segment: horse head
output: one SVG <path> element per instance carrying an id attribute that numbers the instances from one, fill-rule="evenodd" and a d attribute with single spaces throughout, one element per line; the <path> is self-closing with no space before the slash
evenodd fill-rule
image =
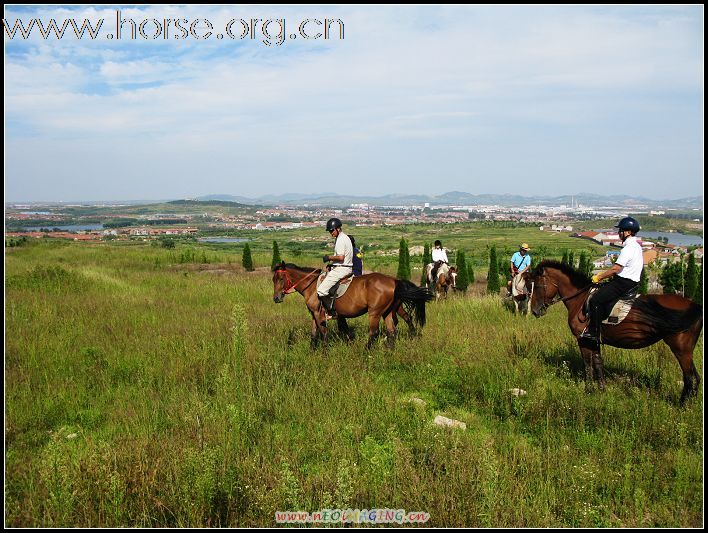
<path id="1" fill-rule="evenodd" d="M 287 271 L 285 262 L 283 260 L 281 263 L 273 268 L 273 272 L 274 294 L 273 299 L 275 303 L 282 303 L 285 296 L 285 292 L 292 284 Z"/>
<path id="2" fill-rule="evenodd" d="M 450 267 L 449 272 L 449 277 L 450 275 L 451 283 L 454 290 L 456 287 L 457 268 L 455 267 Z"/>
<path id="3" fill-rule="evenodd" d="M 553 273 L 549 270 L 545 269 L 543 263 L 531 272 L 526 271 L 523 275 L 528 293 L 531 294 L 531 310 L 535 317 L 540 317 L 544 315 L 558 294 L 558 284 L 553 278 Z"/>

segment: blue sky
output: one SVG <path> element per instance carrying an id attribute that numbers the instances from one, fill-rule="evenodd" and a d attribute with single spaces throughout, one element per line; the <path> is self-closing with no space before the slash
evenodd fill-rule
<path id="1" fill-rule="evenodd" d="M 703 7 L 505 6 L 160 6 L 126 7 L 6 7 L 5 23 L 75 19 L 105 20 L 98 39 L 76 39 L 70 29 L 63 38 L 5 38 L 5 192 L 7 201 L 123 200 L 181 198 L 213 194 L 256 196 L 273 193 L 335 191 L 343 194 L 440 193 L 456 190 L 472 193 L 569 194 L 633 194 L 660 200 L 703 195 Z M 175 28 L 169 39 L 109 39 L 118 9 L 122 19 L 142 20 L 209 20 L 214 28 L 210 39 L 175 39 Z M 252 39 L 216 39 L 231 19 L 285 19 L 286 39 L 281 45 L 265 46 L 259 22 Z M 345 38 L 302 39 L 297 26 L 306 19 L 341 19 Z M 209 29 L 200 21 L 194 30 L 201 36 Z M 312 21 L 305 30 L 311 36 L 319 29 Z M 146 33 L 156 33 L 156 25 L 147 22 Z"/>

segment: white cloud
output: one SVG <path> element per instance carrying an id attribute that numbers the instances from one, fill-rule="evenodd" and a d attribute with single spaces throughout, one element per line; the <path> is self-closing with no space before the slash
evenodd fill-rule
<path id="1" fill-rule="evenodd" d="M 635 114 L 644 107 L 699 101 L 702 90 L 702 27 L 697 10 L 645 9 L 639 14 L 612 8 L 484 8 L 272 6 L 152 6 L 121 9 L 121 17 L 139 20 L 155 17 L 208 18 L 219 28 L 233 17 L 285 17 L 291 32 L 304 17 L 339 17 L 346 23 L 344 41 L 287 41 L 280 47 L 267 47 L 259 41 L 77 41 L 13 43 L 5 57 L 6 140 L 22 142 L 41 152 L 63 138 L 72 142 L 61 145 L 70 159 L 76 141 L 127 153 L 135 150 L 137 138 L 144 158 L 160 157 L 171 176 L 182 172 L 169 151 L 211 157 L 210 167 L 227 166 L 234 152 L 271 157 L 275 152 L 294 165 L 326 149 L 331 162 L 350 160 L 350 152 L 362 150 L 361 157 L 387 157 L 372 150 L 373 143 L 389 146 L 401 169 L 411 164 L 407 142 L 426 142 L 436 158 L 446 150 L 445 143 L 488 139 L 507 144 L 512 136 L 520 143 L 531 129 L 550 142 L 564 143 L 569 135 L 586 129 L 615 131 L 625 105 Z M 44 6 L 35 13 L 58 20 L 65 16 L 115 18 L 115 10 L 90 8 L 68 9 Z M 8 153 L 7 166 L 18 176 L 26 175 L 18 154 Z M 680 142 L 697 124 L 688 121 L 673 142 Z M 625 151 L 631 152 L 642 139 L 626 137 Z M 214 180 L 205 193 L 220 189 L 220 182 Z M 684 120 L 684 108 L 677 110 L 677 120 Z M 664 118 L 648 129 L 666 126 Z M 490 152 L 486 167 L 496 164 Z M 606 160 L 618 160 L 614 152 Z"/>

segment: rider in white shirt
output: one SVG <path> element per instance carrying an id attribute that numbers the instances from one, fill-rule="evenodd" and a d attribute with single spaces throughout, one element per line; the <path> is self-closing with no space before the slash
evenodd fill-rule
<path id="1" fill-rule="evenodd" d="M 448 258 L 445 249 L 443 248 L 440 240 L 436 240 L 434 243 L 434 247 L 432 251 L 432 257 L 433 265 L 431 273 L 431 282 L 435 282 L 437 274 L 439 267 L 443 264 L 448 264 Z"/>
<path id="2" fill-rule="evenodd" d="M 334 256 L 324 255 L 322 260 L 326 263 L 332 261 L 332 268 L 317 289 L 318 296 L 326 312 L 328 318 L 336 318 L 335 302 L 336 298 L 334 295 L 330 295 L 330 291 L 338 282 L 352 273 L 353 261 L 353 248 L 351 240 L 342 230 L 342 222 L 337 218 L 331 218 L 326 225 L 326 229 L 335 239 Z"/>
<path id="3" fill-rule="evenodd" d="M 635 236 L 640 229 L 639 223 L 631 217 L 624 217 L 616 226 L 619 230 L 619 235 L 624 244 L 622 251 L 613 266 L 609 269 L 592 276 L 592 283 L 599 283 L 602 279 L 612 278 L 609 283 L 603 284 L 590 300 L 590 324 L 580 336 L 581 339 L 587 339 L 592 342 L 599 344 L 601 323 L 610 313 L 613 305 L 622 296 L 638 286 L 643 268 L 643 255 L 641 247 Z"/>

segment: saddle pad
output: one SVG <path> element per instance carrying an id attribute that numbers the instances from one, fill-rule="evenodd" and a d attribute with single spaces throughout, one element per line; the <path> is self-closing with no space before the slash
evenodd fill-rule
<path id="1" fill-rule="evenodd" d="M 634 301 L 638 296 L 633 297 L 635 298 L 627 299 L 621 299 L 617 301 L 613 307 L 609 316 L 601 323 L 611 325 L 616 325 L 620 323 L 625 319 L 632 307 Z"/>
<path id="2" fill-rule="evenodd" d="M 353 276 L 350 275 L 349 277 L 345 278 L 337 283 L 334 287 L 336 288 L 336 294 L 335 298 L 339 298 L 345 294 L 351 283 Z M 328 272 L 323 272 L 319 277 L 317 281 L 317 287 L 319 287 L 322 282 L 325 278 Z"/>
<path id="3" fill-rule="evenodd" d="M 616 325 L 620 323 L 624 320 L 631 309 L 634 302 L 639 296 L 638 294 L 634 293 L 627 298 L 621 298 L 614 304 L 609 316 L 604 321 L 603 319 L 602 324 L 612 325 Z M 584 305 L 584 310 L 586 314 L 589 313 L 590 301 L 597 290 L 599 290 L 596 286 L 589 290 L 589 295 Z"/>

